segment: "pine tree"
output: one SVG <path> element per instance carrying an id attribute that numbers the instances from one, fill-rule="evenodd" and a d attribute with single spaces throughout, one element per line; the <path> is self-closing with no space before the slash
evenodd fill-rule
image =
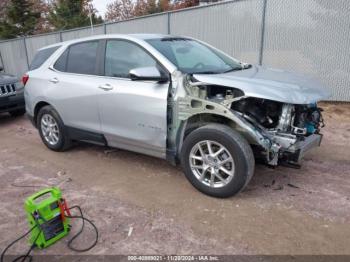
<path id="1" fill-rule="evenodd" d="M 31 1 L 27 0 L 11 0 L 8 4 L 5 11 L 5 15 L 0 18 L 0 38 L 4 39 L 13 38 L 21 36 L 30 35 L 34 33 L 38 19 L 40 18 L 40 13 L 33 10 L 33 5 Z"/>
<path id="2" fill-rule="evenodd" d="M 53 4 L 52 10 L 50 11 L 49 18 L 50 23 L 54 26 L 56 30 L 70 29 L 90 25 L 89 11 L 91 12 L 93 24 L 98 24 L 103 22 L 102 18 L 96 16 L 96 10 L 90 7 L 90 0 L 57 0 Z"/>

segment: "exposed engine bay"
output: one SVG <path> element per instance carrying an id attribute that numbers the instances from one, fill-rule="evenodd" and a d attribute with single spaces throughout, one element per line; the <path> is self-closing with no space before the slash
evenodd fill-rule
<path id="1" fill-rule="evenodd" d="M 320 144 L 322 137 L 320 130 L 324 125 L 322 114 L 322 109 L 317 107 L 317 103 L 307 104 L 292 104 L 247 96 L 239 89 L 214 85 L 210 85 L 191 79 L 187 79 L 184 86 L 188 95 L 184 98 L 179 98 L 179 113 L 184 119 L 203 111 L 214 114 L 222 115 L 229 118 L 234 122 L 233 127 L 245 137 L 251 144 L 255 152 L 263 158 L 266 163 L 273 166 L 283 163 L 287 164 L 292 167 L 299 167 L 302 158 L 305 152 L 314 147 Z"/>
<path id="2" fill-rule="evenodd" d="M 320 128 L 324 126 L 321 113 L 322 109 L 317 108 L 316 104 L 306 105 L 297 105 L 283 104 L 281 103 L 263 99 L 251 98 L 247 98 L 232 104 L 231 109 L 242 113 L 245 118 L 253 123 L 259 125 L 268 130 L 275 130 L 281 132 L 290 133 L 296 135 L 308 135 L 320 132 Z"/>

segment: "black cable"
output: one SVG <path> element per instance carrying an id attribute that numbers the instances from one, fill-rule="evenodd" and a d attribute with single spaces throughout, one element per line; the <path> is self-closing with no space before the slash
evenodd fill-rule
<path id="1" fill-rule="evenodd" d="M 42 230 L 40 229 L 33 243 L 25 255 L 20 256 L 14 259 L 13 262 L 19 261 L 22 258 L 21 262 L 23 262 L 28 258 L 29 258 L 29 262 L 31 262 L 33 258 L 30 254 L 32 250 L 36 247 L 35 243 L 38 239 Z"/>
<path id="2" fill-rule="evenodd" d="M 5 254 L 9 248 L 19 241 L 25 237 L 35 229 L 38 225 L 37 223 L 35 226 L 34 226 L 28 231 L 23 235 L 12 242 L 5 248 L 1 254 L 1 256 L 0 261 L 3 262 Z M 21 258 L 23 258 L 22 262 L 23 261 L 27 258 L 29 257 L 29 261 L 33 260 L 31 259 L 33 258 L 29 255 L 31 251 L 32 251 L 35 246 L 36 245 L 32 245 L 30 249 L 29 250 L 26 255 L 23 255 L 19 257 L 15 258 L 16 259 L 12 261 L 17 261 Z M 36 240 L 37 240 L 41 232 L 41 230 L 40 230 L 36 238 Z"/>
<path id="3" fill-rule="evenodd" d="M 69 240 L 67 244 L 68 248 L 76 252 L 85 252 L 90 250 L 97 244 L 98 240 L 98 230 L 94 223 L 90 220 L 84 217 L 81 209 L 80 206 L 74 206 L 68 209 L 71 210 L 75 208 L 79 210 L 80 216 L 68 216 L 66 215 L 65 217 L 73 219 L 78 218 L 82 219 L 82 226 L 78 232 Z M 76 238 L 82 233 L 85 225 L 85 221 L 87 221 L 94 229 L 96 233 L 96 237 L 94 243 L 90 246 L 86 248 L 82 249 L 78 249 L 71 246 L 71 245 Z M 29 262 L 31 262 L 33 258 L 30 254 L 31 252 L 35 247 L 35 243 L 39 237 L 42 230 L 40 229 L 33 243 L 30 248 L 25 255 L 22 255 L 14 259 L 13 262 L 16 262 L 22 259 L 21 262 L 23 262 L 28 258 L 29 258 Z M 0 258 L 0 262 L 4 262 L 4 258 L 5 254 L 9 248 L 32 232 L 36 227 L 41 227 L 38 223 L 34 226 L 28 231 L 23 235 L 9 244 L 3 251 Z"/>
<path id="4" fill-rule="evenodd" d="M 75 208 L 79 210 L 80 216 L 68 216 L 66 215 L 65 217 L 73 219 L 75 218 L 79 218 L 82 219 L 82 225 L 79 231 L 69 240 L 67 244 L 68 248 L 76 252 L 85 252 L 90 250 L 97 244 L 98 240 L 98 230 L 94 223 L 90 220 L 84 217 L 82 211 L 80 207 L 76 205 L 69 208 L 69 210 L 71 210 Z M 85 221 L 89 223 L 94 229 L 96 234 L 96 236 L 95 240 L 92 245 L 88 247 L 83 249 L 79 249 L 72 247 L 72 244 L 75 239 L 82 233 L 85 225 Z"/>

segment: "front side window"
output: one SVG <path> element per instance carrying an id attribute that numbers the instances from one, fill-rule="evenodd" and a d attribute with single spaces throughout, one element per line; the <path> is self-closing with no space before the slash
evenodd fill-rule
<path id="1" fill-rule="evenodd" d="M 105 65 L 105 75 L 108 76 L 124 78 L 129 78 L 129 70 L 142 67 L 149 67 L 156 66 L 157 62 L 144 50 L 135 44 L 126 41 L 118 40 L 111 40 L 107 42 L 106 48 Z"/>
<path id="2" fill-rule="evenodd" d="M 161 53 L 177 67 L 181 71 L 185 73 L 210 73 L 208 74 L 222 73 L 242 69 L 242 66 L 239 61 L 234 60 L 228 56 L 212 48 L 194 40 L 185 38 L 161 38 L 157 39 L 150 39 L 146 41 Z"/>
<path id="3" fill-rule="evenodd" d="M 38 68 L 54 53 L 60 46 L 56 46 L 54 47 L 48 48 L 38 51 L 34 57 L 31 64 L 30 65 L 29 70 L 34 70 Z"/>
<path id="4" fill-rule="evenodd" d="M 90 42 L 85 42 L 73 45 L 69 49 L 67 60 L 66 68 L 66 72 L 82 74 L 96 75 L 96 65 L 98 45 L 98 41 L 92 41 Z"/>

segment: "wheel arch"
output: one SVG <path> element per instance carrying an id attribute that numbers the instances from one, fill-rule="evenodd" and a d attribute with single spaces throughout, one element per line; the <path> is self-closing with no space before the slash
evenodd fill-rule
<path id="1" fill-rule="evenodd" d="M 183 143 L 187 136 L 195 130 L 203 126 L 214 123 L 227 125 L 228 126 L 234 129 L 237 129 L 238 124 L 233 120 L 227 117 L 220 114 L 212 113 L 199 113 L 191 116 L 188 119 L 184 120 L 180 127 L 178 131 L 177 140 L 177 154 L 178 158 L 181 153 Z"/>
<path id="2" fill-rule="evenodd" d="M 34 111 L 33 122 L 35 125 L 36 127 L 37 123 L 37 118 L 38 114 L 41 109 L 42 108 L 49 105 L 49 106 L 53 106 L 52 105 L 44 101 L 41 101 L 37 103 L 36 104 L 34 108 Z"/>

